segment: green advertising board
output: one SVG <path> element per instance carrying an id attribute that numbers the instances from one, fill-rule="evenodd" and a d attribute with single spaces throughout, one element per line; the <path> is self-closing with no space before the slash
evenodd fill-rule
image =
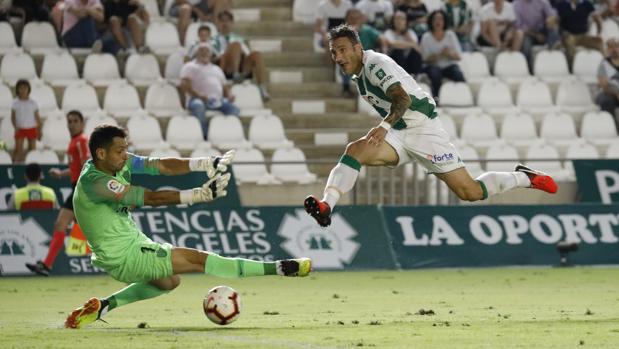
<path id="1" fill-rule="evenodd" d="M 619 203 L 619 160 L 574 160 L 573 163 L 578 185 L 580 202 L 592 202 L 608 204 L 613 203 Z"/>

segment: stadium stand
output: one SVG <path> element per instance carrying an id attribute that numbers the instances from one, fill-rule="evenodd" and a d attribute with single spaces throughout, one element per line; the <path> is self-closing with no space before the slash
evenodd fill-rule
<path id="1" fill-rule="evenodd" d="M 66 86 L 79 80 L 80 80 L 77 64 L 74 57 L 69 51 L 63 50 L 56 50 L 54 51 L 46 52 L 44 58 L 41 73 L 41 78 L 47 83 L 53 86 Z"/>

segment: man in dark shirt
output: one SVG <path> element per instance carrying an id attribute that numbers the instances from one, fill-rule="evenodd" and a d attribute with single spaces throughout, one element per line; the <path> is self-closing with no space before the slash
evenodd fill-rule
<path id="1" fill-rule="evenodd" d="M 139 0 L 103 0 L 105 21 L 108 25 L 115 42 L 121 51 L 127 50 L 132 42 L 134 47 L 141 51 L 144 46 L 144 41 L 143 28 L 147 27 L 149 22 L 149 15 Z M 131 37 L 131 42 L 127 39 Z"/>
<path id="2" fill-rule="evenodd" d="M 563 40 L 570 65 L 573 60 L 577 46 L 581 46 L 592 49 L 598 50 L 602 52 L 603 48 L 603 42 L 600 36 L 602 29 L 602 21 L 600 15 L 596 13 L 593 4 L 588 0 L 561 0 L 556 6 L 560 21 L 560 26 L 563 36 Z M 588 34 L 590 16 L 596 23 L 598 36 L 593 36 Z"/>

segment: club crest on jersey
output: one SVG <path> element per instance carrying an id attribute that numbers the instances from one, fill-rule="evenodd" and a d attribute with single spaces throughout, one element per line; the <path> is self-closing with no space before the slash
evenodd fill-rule
<path id="1" fill-rule="evenodd" d="M 114 179 L 107 181 L 107 188 L 114 193 L 117 194 L 121 193 L 124 189 L 126 187 Z"/>
<path id="2" fill-rule="evenodd" d="M 386 76 L 386 74 L 383 69 L 379 69 L 375 74 L 378 79 L 381 80 Z"/>

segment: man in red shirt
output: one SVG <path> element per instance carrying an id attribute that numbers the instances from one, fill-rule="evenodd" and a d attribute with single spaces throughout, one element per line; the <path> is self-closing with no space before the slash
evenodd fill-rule
<path id="1" fill-rule="evenodd" d="M 67 113 L 68 128 L 72 138 L 67 151 L 69 165 L 68 169 L 62 170 L 55 168 L 50 169 L 49 174 L 55 178 L 70 177 L 72 186 L 72 190 L 61 208 L 54 226 L 54 232 L 46 258 L 42 261 L 38 260 L 35 264 L 26 263 L 27 268 L 33 272 L 41 275 L 48 276 L 58 254 L 63 246 L 67 228 L 74 219 L 73 204 L 73 193 L 83 165 L 89 158 L 90 154 L 88 146 L 88 137 L 83 133 L 84 127 L 84 122 L 83 115 L 78 110 L 72 110 Z"/>

